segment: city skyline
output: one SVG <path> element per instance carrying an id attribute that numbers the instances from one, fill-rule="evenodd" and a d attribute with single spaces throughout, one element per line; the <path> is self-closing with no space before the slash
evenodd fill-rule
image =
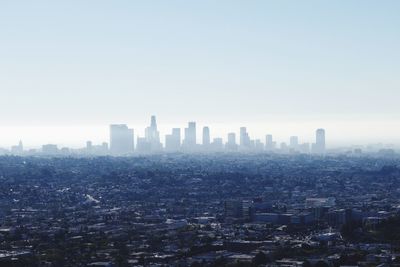
<path id="1" fill-rule="evenodd" d="M 86 141 L 86 152 L 94 152 L 96 149 L 102 153 L 113 155 L 127 155 L 134 152 L 139 153 L 180 152 L 215 152 L 222 151 L 231 152 L 235 151 L 244 152 L 278 151 L 287 152 L 295 152 L 325 154 L 325 130 L 320 128 L 315 131 L 315 142 L 307 142 L 302 139 L 299 143 L 299 136 L 291 136 L 288 142 L 281 142 L 273 137 L 270 133 L 264 136 L 265 143 L 260 139 L 249 134 L 247 127 L 243 126 L 239 128 L 238 134 L 233 131 L 228 132 L 225 137 L 219 136 L 215 134 L 211 134 L 211 127 L 204 125 L 200 131 L 195 121 L 189 121 L 184 129 L 177 127 L 172 128 L 170 134 L 160 135 L 156 116 L 152 115 L 150 119 L 150 124 L 145 128 L 142 136 L 136 132 L 134 128 L 130 128 L 127 124 L 109 124 L 108 141 L 103 141 L 96 145 L 91 139 Z M 47 153 L 52 154 L 57 151 L 60 144 L 52 143 L 41 144 L 41 151 Z M 21 139 L 17 145 L 12 145 L 10 151 L 13 153 L 20 153 L 33 150 L 25 150 Z M 69 147 L 61 145 L 62 149 L 60 151 L 66 152 Z"/>
<path id="2" fill-rule="evenodd" d="M 198 125 L 196 141 L 201 143 L 202 139 L 201 134 L 204 126 L 212 127 L 211 138 L 217 137 L 221 137 L 225 143 L 228 139 L 227 135 L 231 132 L 239 133 L 241 127 L 245 125 L 251 132 L 251 138 L 264 140 L 266 134 L 272 134 L 278 142 L 290 142 L 290 137 L 294 135 L 299 137 L 302 142 L 311 142 L 314 138 L 314 133 L 311 129 L 323 128 L 329 131 L 329 147 L 334 148 L 350 146 L 364 146 L 372 144 L 388 144 L 398 147 L 400 144 L 400 136 L 395 132 L 391 132 L 387 130 L 387 126 L 391 122 L 380 121 L 376 123 L 382 127 L 370 128 L 370 123 L 358 121 L 361 126 L 361 133 L 348 131 L 353 122 L 350 120 L 341 121 L 341 124 L 333 121 L 329 122 L 321 123 L 312 120 L 307 123 L 297 123 L 296 121 L 286 120 L 279 121 L 272 119 L 262 123 L 247 122 L 241 123 L 219 123 L 194 120 L 186 120 L 188 121 L 196 121 Z M 103 125 L 80 125 L 76 126 L 70 125 L 36 126 L 31 125 L 23 126 L 8 126 L 0 125 L 0 148 L 8 148 L 16 144 L 22 139 L 28 148 L 37 148 L 46 143 L 55 143 L 74 148 L 79 148 L 88 140 L 98 143 L 109 141 L 109 125 L 114 123 Z M 187 126 L 185 122 L 166 122 L 162 117 L 161 122 L 158 127 L 159 136 L 164 136 L 171 133 L 171 128 L 180 128 L 182 137 L 184 134 L 184 128 Z M 144 138 L 148 123 L 144 119 L 136 123 L 134 122 L 124 122 L 119 120 L 117 124 L 126 124 L 134 128 L 136 134 Z M 164 144 L 165 140 L 160 139 Z M 390 136 L 390 138 L 385 138 L 385 136 Z M 374 138 L 369 137 L 373 134 Z"/>
<path id="3" fill-rule="evenodd" d="M 399 144 L 397 141 L 397 135 L 393 138 L 388 140 L 384 138 L 380 139 L 378 135 L 372 140 L 361 135 L 354 135 L 341 128 L 334 127 L 330 128 L 325 127 L 321 127 L 316 123 L 311 123 L 304 127 L 299 127 L 299 123 L 285 122 L 278 122 L 266 123 L 261 127 L 256 123 L 232 124 L 223 124 L 200 122 L 202 123 L 195 122 L 198 126 L 196 130 L 196 143 L 202 143 L 202 137 L 203 127 L 213 128 L 210 134 L 210 139 L 217 138 L 222 138 L 223 142 L 228 142 L 228 133 L 236 133 L 238 136 L 241 127 L 247 127 L 251 132 L 251 138 L 256 139 L 265 140 L 265 134 L 272 134 L 277 142 L 285 142 L 289 144 L 291 136 L 298 136 L 300 141 L 311 143 L 314 139 L 314 133 L 311 129 L 323 128 L 329 130 L 329 148 L 335 148 L 357 146 L 365 146 L 375 144 L 384 144 L 397 147 Z M 59 126 L 39 127 L 30 126 L 10 128 L 0 126 L 0 148 L 8 148 L 23 140 L 27 148 L 38 148 L 47 143 L 52 143 L 73 148 L 81 148 L 88 139 L 96 143 L 109 142 L 109 125 L 71 126 Z M 165 144 L 164 136 L 171 134 L 171 129 L 178 128 L 181 130 L 181 135 L 184 136 L 184 128 L 188 126 L 184 123 L 168 124 L 162 122 L 158 127 L 159 139 L 164 146 Z M 119 124 L 128 125 L 135 130 L 135 134 L 146 139 L 146 130 L 149 126 L 145 124 L 141 125 L 120 122 Z M 365 123 L 365 130 L 368 130 L 369 125 Z M 368 132 L 371 132 L 378 129 L 372 129 Z M 135 137 L 135 144 L 138 142 Z M 341 133 L 342 137 L 338 138 Z"/>
<path id="4" fill-rule="evenodd" d="M 400 7 L 399 1 L 386 1 L 379 3 L 372 1 L 337 1 L 333 2 L 307 1 L 296 2 L 254 1 L 245 5 L 237 1 L 204 1 L 200 3 L 174 1 L 162 2 L 118 1 L 116 5 L 105 1 L 69 1 L 61 4 L 46 0 L 36 2 L 24 1 L 0 3 L 0 58 L 0 99 L 4 100 L 0 108 L 0 145 L 10 145 L 29 137 L 17 136 L 29 131 L 38 137 L 28 143 L 41 144 L 49 129 L 63 141 L 76 135 L 74 146 L 90 137 L 85 135 L 88 126 L 102 126 L 122 122 L 142 129 L 147 123 L 143 118 L 154 113 L 159 115 L 165 125 L 182 126 L 185 121 L 194 120 L 214 128 L 236 129 L 245 124 L 256 134 L 270 131 L 285 138 L 293 134 L 305 136 L 308 128 L 322 127 L 329 130 L 332 143 L 371 142 L 400 143 L 400 110 L 397 102 L 400 84 L 396 77 L 399 72 L 400 21 L 397 12 Z M 67 132 L 53 130 L 53 126 L 75 128 Z M 160 129 L 160 133 L 166 134 L 170 126 Z M 17 129 L 26 126 L 31 127 L 21 131 Z M 214 124 L 225 124 L 218 128 Z"/>
<path id="5" fill-rule="evenodd" d="M 186 153 L 232 152 L 253 153 L 309 154 L 324 155 L 328 153 L 346 153 L 354 153 L 359 156 L 365 148 L 367 153 L 378 153 L 384 155 L 390 155 L 396 152 L 397 147 L 391 144 L 370 144 L 366 146 L 351 146 L 343 147 L 327 146 L 326 137 L 326 130 L 323 128 L 317 128 L 314 133 L 314 138 L 311 142 L 298 135 L 292 135 L 286 140 L 278 139 L 271 133 L 264 134 L 263 138 L 258 138 L 251 134 L 245 126 L 240 127 L 238 133 L 234 131 L 228 132 L 224 137 L 213 134 L 212 127 L 204 125 L 200 131 L 198 124 L 194 121 L 187 122 L 187 126 L 183 128 L 175 127 L 171 128 L 170 133 L 164 135 L 160 134 L 156 116 L 152 115 L 150 118 L 150 122 L 144 130 L 144 135 L 142 136 L 126 124 L 109 124 L 108 141 L 97 142 L 92 139 L 85 141 L 85 147 L 79 146 L 78 148 L 70 147 L 55 143 L 48 143 L 42 144 L 40 149 L 34 149 L 30 147 L 24 147 L 22 140 L 15 144 L 9 149 L 0 148 L 0 152 L 4 154 L 10 153 L 19 155 L 40 153 L 50 155 L 56 154 L 63 155 L 81 154 L 85 155 L 103 155 L 126 156 L 137 154 L 152 154 L 181 152 Z"/>

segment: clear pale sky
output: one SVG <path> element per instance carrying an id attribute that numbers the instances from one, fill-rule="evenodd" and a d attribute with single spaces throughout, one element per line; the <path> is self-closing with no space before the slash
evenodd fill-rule
<path id="1" fill-rule="evenodd" d="M 222 135 L 247 125 L 252 136 L 262 138 L 268 132 L 285 141 L 291 135 L 300 135 L 300 140 L 311 141 L 316 128 L 324 127 L 332 144 L 379 142 L 400 143 L 400 1 L 394 0 L 371 1 L 367 0 L 315 1 L 280 0 L 272 1 L 232 1 L 215 0 L 194 1 L 72 0 L 64 1 L 38 0 L 34 1 L 2 0 L 0 6 L 0 146 L 8 146 L 23 138 L 24 144 L 33 146 L 46 142 L 59 142 L 65 145 L 78 145 L 89 139 L 96 141 L 107 141 L 107 124 L 112 123 L 127 123 L 141 135 L 150 115 L 155 114 L 164 133 L 172 126 L 183 126 L 189 120 L 197 120 L 200 127 L 207 123 L 213 133 Z"/>

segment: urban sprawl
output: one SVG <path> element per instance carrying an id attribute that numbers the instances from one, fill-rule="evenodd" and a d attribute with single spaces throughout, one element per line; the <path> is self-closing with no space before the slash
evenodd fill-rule
<path id="1" fill-rule="evenodd" d="M 165 139 L 165 145 L 161 144 L 155 117 L 151 117 L 151 125 L 145 130 L 145 137 L 139 137 L 134 145 L 133 130 L 124 125 L 110 125 L 110 145 L 93 146 L 90 142 L 78 153 L 61 149 L 54 145 L 44 145 L 42 151 L 26 151 L 21 144 L 4 153 L 0 158 L 0 266 L 259 266 L 306 267 L 373 266 L 400 266 L 400 156 L 394 149 L 382 148 L 373 153 L 364 153 L 360 149 L 330 154 L 325 148 L 325 130 L 317 129 L 315 143 L 310 146 L 299 143 L 297 137 L 292 137 L 289 144 L 277 147 L 271 136 L 267 136 L 265 142 L 250 139 L 245 128 L 241 128 L 238 144 L 234 133 L 229 134 L 225 145 L 219 137 L 211 141 L 209 128 L 203 128 L 202 144 L 196 144 L 196 123 L 188 123 L 182 143 L 180 129 L 174 129 Z"/>

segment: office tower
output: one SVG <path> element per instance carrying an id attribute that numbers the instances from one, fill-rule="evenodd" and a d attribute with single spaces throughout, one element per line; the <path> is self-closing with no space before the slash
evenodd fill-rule
<path id="1" fill-rule="evenodd" d="M 228 133 L 228 144 L 236 145 L 236 134 L 234 133 Z"/>
<path id="2" fill-rule="evenodd" d="M 251 145 L 251 141 L 247 132 L 247 131 L 246 127 L 241 127 L 240 130 L 240 147 L 243 149 L 249 149 Z"/>
<path id="3" fill-rule="evenodd" d="M 203 127 L 202 146 L 206 148 L 209 147 L 210 143 L 210 132 L 209 127 Z"/>
<path id="4" fill-rule="evenodd" d="M 173 128 L 171 134 L 165 136 L 165 150 L 168 152 L 176 152 L 180 150 L 181 142 L 181 132 L 180 128 Z"/>
<path id="5" fill-rule="evenodd" d="M 253 201 L 249 200 L 241 200 L 243 201 L 237 200 L 228 200 L 224 202 L 224 214 L 225 218 L 242 218 L 247 221 L 251 219 L 252 215 L 253 215 L 254 205 Z"/>
<path id="6" fill-rule="evenodd" d="M 252 215 L 253 211 L 253 201 L 249 200 L 243 200 L 242 203 L 242 218 L 247 221 L 251 220 Z"/>
<path id="7" fill-rule="evenodd" d="M 151 116 L 151 122 L 150 126 L 145 129 L 145 138 L 147 143 L 148 141 L 149 145 L 148 146 L 150 151 L 148 152 L 154 152 L 161 151 L 162 149 L 162 145 L 160 141 L 159 131 L 158 131 L 157 127 L 156 118 L 155 116 Z"/>
<path id="8" fill-rule="evenodd" d="M 268 151 L 271 151 L 275 149 L 275 147 L 276 143 L 273 140 L 273 136 L 271 135 L 266 135 L 265 145 L 265 149 Z"/>
<path id="9" fill-rule="evenodd" d="M 313 144 L 313 153 L 322 154 L 326 153 L 325 152 L 326 147 L 325 138 L 325 130 L 323 129 L 317 129 L 316 132 L 316 143 Z"/>
<path id="10" fill-rule="evenodd" d="M 91 141 L 87 141 L 86 144 L 86 152 L 92 152 L 93 148 L 93 145 Z"/>
<path id="11" fill-rule="evenodd" d="M 298 137 L 296 136 L 291 136 L 290 139 L 290 145 L 289 145 L 291 149 L 296 150 L 298 149 L 299 144 Z"/>
<path id="12" fill-rule="evenodd" d="M 181 129 L 179 128 L 173 128 L 172 131 L 172 135 L 174 138 L 176 144 L 176 148 L 179 149 L 181 144 Z"/>
<path id="13" fill-rule="evenodd" d="M 115 125 L 110 125 L 110 152 L 115 155 L 122 155 L 132 153 L 134 149 L 134 134 L 133 129 L 129 129 L 127 125 L 123 124 L 113 124 Z"/>
<path id="14" fill-rule="evenodd" d="M 325 149 L 325 130 L 323 129 L 318 129 L 316 132 L 316 144 L 322 148 L 323 149 Z"/>
<path id="15" fill-rule="evenodd" d="M 189 122 L 187 128 L 185 128 L 185 137 L 183 141 L 183 147 L 185 150 L 192 151 L 196 149 L 196 123 L 194 122 Z"/>
<path id="16" fill-rule="evenodd" d="M 242 211 L 243 207 L 242 205 L 242 201 L 236 200 L 226 200 L 224 203 L 224 214 L 225 218 L 238 218 L 242 216 Z"/>
<path id="17" fill-rule="evenodd" d="M 228 133 L 228 137 L 227 140 L 228 140 L 226 144 L 226 149 L 230 151 L 236 151 L 237 149 L 236 138 L 236 134 L 234 133 Z"/>

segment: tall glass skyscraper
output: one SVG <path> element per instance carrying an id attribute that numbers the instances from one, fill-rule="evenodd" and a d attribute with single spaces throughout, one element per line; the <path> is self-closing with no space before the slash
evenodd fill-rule
<path id="1" fill-rule="evenodd" d="M 194 122 L 189 122 L 187 128 L 185 128 L 185 136 L 183 142 L 183 146 L 185 150 L 194 150 L 196 147 L 196 123 Z"/>
<path id="2" fill-rule="evenodd" d="M 133 129 L 129 129 L 127 125 L 123 124 L 112 124 L 114 125 L 110 125 L 110 152 L 115 155 L 122 155 L 132 153 L 134 149 L 134 133 Z"/>
<path id="3" fill-rule="evenodd" d="M 313 144 L 313 152 L 319 154 L 323 154 L 325 153 L 326 145 L 325 134 L 325 130 L 323 129 L 317 129 L 316 132 L 316 142 L 317 143 Z"/>
<path id="4" fill-rule="evenodd" d="M 151 116 L 151 122 L 150 126 L 145 129 L 145 138 L 151 151 L 159 151 L 162 149 L 162 145 L 160 141 L 160 137 L 159 132 L 157 127 L 156 118 L 155 116 Z"/>

